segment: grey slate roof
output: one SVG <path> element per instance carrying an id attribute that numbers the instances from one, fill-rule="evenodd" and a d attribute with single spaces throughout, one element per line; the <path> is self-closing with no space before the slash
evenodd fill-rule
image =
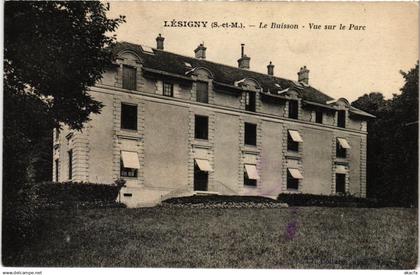
<path id="1" fill-rule="evenodd" d="M 324 104 L 332 98 L 318 90 L 308 85 L 304 86 L 294 81 L 256 72 L 249 70 L 242 69 L 192 57 L 189 57 L 173 53 L 166 51 L 153 49 L 154 54 L 149 54 L 143 51 L 140 45 L 138 45 L 126 42 L 119 42 L 113 50 L 114 54 L 124 49 L 129 49 L 135 52 L 142 60 L 144 67 L 169 73 L 179 75 L 185 77 L 185 73 L 192 68 L 186 67 L 185 62 L 190 63 L 192 67 L 202 67 L 206 68 L 212 72 L 215 81 L 231 85 L 236 81 L 246 78 L 255 78 L 261 85 L 266 93 L 268 91 L 274 92 L 298 85 L 302 94 L 303 99 Z M 275 84 L 279 84 L 281 88 L 277 87 Z"/>

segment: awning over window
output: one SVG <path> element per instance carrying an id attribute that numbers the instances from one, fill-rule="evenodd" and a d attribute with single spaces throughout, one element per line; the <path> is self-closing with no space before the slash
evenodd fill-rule
<path id="1" fill-rule="evenodd" d="M 337 138 L 338 141 L 341 147 L 345 149 L 349 149 L 351 148 L 347 140 L 343 138 Z"/>
<path id="2" fill-rule="evenodd" d="M 340 165 L 336 165 L 336 173 L 339 174 L 345 174 L 347 173 L 346 166 Z"/>
<path id="3" fill-rule="evenodd" d="M 288 130 L 289 133 L 293 141 L 298 142 L 303 142 L 303 140 L 299 132 L 294 130 Z"/>
<path id="4" fill-rule="evenodd" d="M 140 165 L 138 156 L 137 152 L 121 151 L 121 156 L 124 168 L 139 169 L 140 169 Z"/>
<path id="5" fill-rule="evenodd" d="M 246 172 L 248 176 L 249 179 L 258 180 L 259 178 L 258 171 L 257 173 L 256 165 L 246 164 L 245 166 Z"/>
<path id="6" fill-rule="evenodd" d="M 298 179 L 303 179 L 303 176 L 299 170 L 295 168 L 288 168 L 288 170 L 293 178 Z"/>
<path id="7" fill-rule="evenodd" d="M 202 159 L 195 159 L 195 161 L 197 165 L 201 171 L 207 171 L 205 172 L 213 171 L 210 164 L 208 160 Z"/>

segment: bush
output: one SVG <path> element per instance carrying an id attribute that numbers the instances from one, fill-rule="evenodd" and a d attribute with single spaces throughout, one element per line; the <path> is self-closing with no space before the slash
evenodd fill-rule
<path id="1" fill-rule="evenodd" d="M 3 227 L 2 253 L 3 264 L 8 265 L 12 265 L 14 260 L 20 252 L 19 250 L 24 246 L 25 242 L 29 242 L 42 231 L 45 210 L 52 209 L 98 208 L 106 208 L 125 207 L 125 205 L 116 202 L 120 190 L 125 183 L 125 181 L 118 180 L 113 184 L 99 184 L 87 183 L 67 182 L 63 183 L 49 182 L 25 184 L 18 190 L 3 195 Z"/>
<path id="2" fill-rule="evenodd" d="M 381 202 L 377 200 L 357 197 L 349 195 L 337 196 L 339 195 L 325 195 L 303 194 L 280 194 L 277 199 L 279 202 L 286 203 L 290 206 L 315 206 L 338 207 L 378 207 L 383 206 Z"/>

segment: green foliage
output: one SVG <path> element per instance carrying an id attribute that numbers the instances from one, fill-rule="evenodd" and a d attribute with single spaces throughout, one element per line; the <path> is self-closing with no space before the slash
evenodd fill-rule
<path id="1" fill-rule="evenodd" d="M 381 93 L 372 93 L 361 97 L 352 103 L 353 106 L 373 114 L 378 117 L 368 123 L 368 146 L 367 175 L 368 183 L 367 188 L 368 196 L 383 199 L 387 201 L 391 204 L 397 204 L 407 206 L 417 206 L 418 202 L 418 111 L 419 64 L 417 63 L 415 67 L 408 72 L 400 72 L 405 79 L 405 83 L 401 90 L 401 94 L 395 95 L 389 100 L 385 100 Z"/>
<path id="2" fill-rule="evenodd" d="M 3 181 L 5 186 L 3 194 L 5 199 L 15 196 L 24 182 L 34 182 L 51 179 L 52 141 L 52 129 L 62 123 L 66 124 L 75 129 L 81 129 L 91 113 L 99 113 L 103 104 L 92 99 L 87 93 L 88 87 L 98 81 L 109 64 L 111 54 L 109 49 L 115 41 L 115 36 L 108 36 L 124 21 L 124 17 L 109 20 L 106 16 L 109 6 L 97 1 L 9 1 L 5 3 L 4 18 L 4 129 Z"/>
<path id="3" fill-rule="evenodd" d="M 364 198 L 357 197 L 349 195 L 335 196 L 324 195 L 306 194 L 290 194 L 282 193 L 284 194 L 279 194 L 278 199 L 279 202 L 286 203 L 290 206 L 314 206 L 337 207 L 379 207 L 382 205 L 376 200 Z"/>

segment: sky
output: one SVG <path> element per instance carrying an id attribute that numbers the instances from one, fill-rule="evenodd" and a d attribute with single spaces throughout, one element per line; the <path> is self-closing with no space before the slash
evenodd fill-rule
<path id="1" fill-rule="evenodd" d="M 240 56 L 241 43 L 245 43 L 245 54 L 251 58 L 250 70 L 266 73 L 269 60 L 275 65 L 274 74 L 279 77 L 296 80 L 299 68 L 306 65 L 310 71 L 309 76 L 309 84 L 336 99 L 344 97 L 351 101 L 368 92 L 382 92 L 386 98 L 391 98 L 393 93 L 398 93 L 404 82 L 399 70 L 407 71 L 414 66 L 419 58 L 419 22 L 418 3 L 401 2 L 353 3 L 276 2 L 145 2 L 131 1 L 133 2 L 110 2 L 111 6 L 109 17 L 126 15 L 126 22 L 119 27 L 116 33 L 118 41 L 124 41 L 156 47 L 155 37 L 160 33 L 165 37 L 165 50 L 183 55 L 194 56 L 194 49 L 203 41 L 207 49 L 207 60 L 237 67 L 237 60 Z M 206 28 L 164 27 L 164 21 L 208 21 Z M 241 22 L 246 28 L 209 28 L 211 22 Z M 270 29 L 272 22 L 298 25 L 298 29 Z M 349 25 L 362 26 L 357 30 L 348 30 Z M 325 25 L 337 25 L 333 30 L 325 30 Z M 321 29 L 310 29 L 310 24 L 321 25 Z M 269 28 L 259 28 L 260 23 L 267 24 Z M 347 28 L 339 31 L 340 23 Z"/>

